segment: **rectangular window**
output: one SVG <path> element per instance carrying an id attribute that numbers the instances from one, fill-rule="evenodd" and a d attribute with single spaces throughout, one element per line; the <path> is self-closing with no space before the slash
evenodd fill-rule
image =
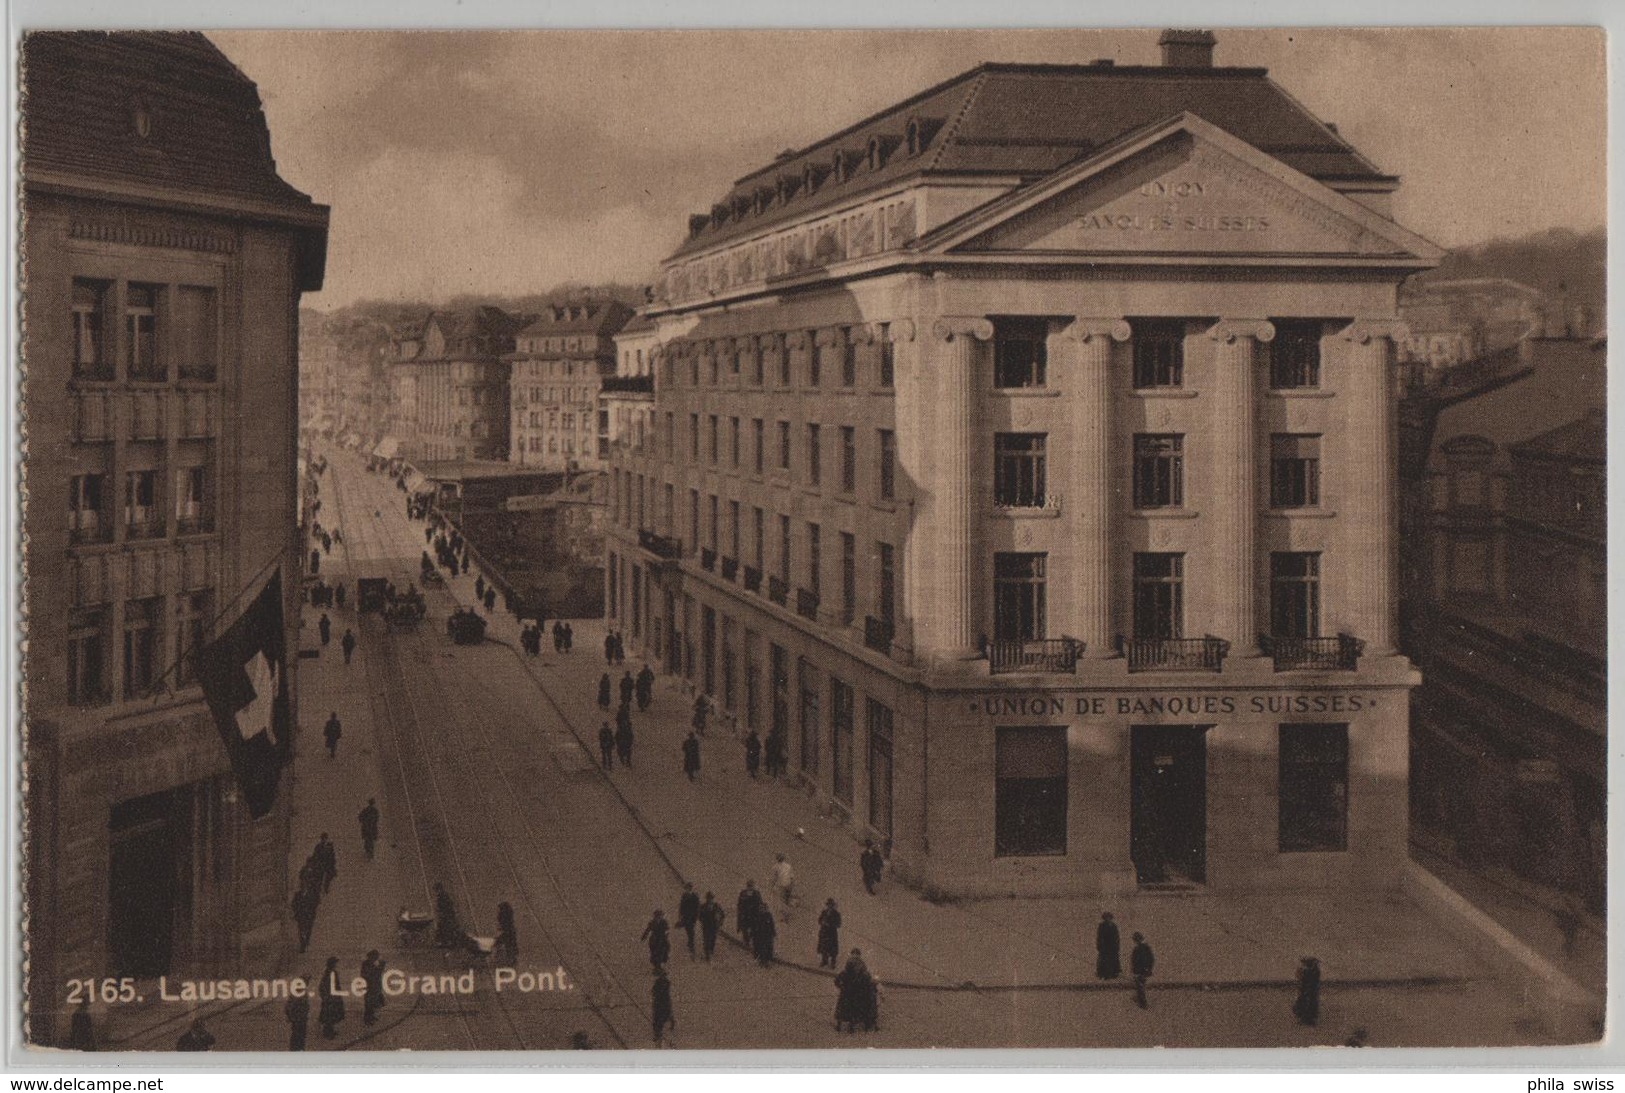
<path id="1" fill-rule="evenodd" d="M 1183 436 L 1178 434 L 1134 434 L 1133 497 L 1135 509 L 1177 508 L 1183 506 Z"/>
<path id="2" fill-rule="evenodd" d="M 692 412 L 689 416 L 689 455 L 691 463 L 698 464 L 700 456 L 700 438 L 699 415 Z"/>
<path id="3" fill-rule="evenodd" d="M 895 484 L 896 445 L 894 430 L 878 430 L 878 457 L 880 498 L 887 501 L 894 500 L 896 495 Z"/>
<path id="4" fill-rule="evenodd" d="M 1349 777 L 1348 748 L 1348 726 L 1344 724 L 1282 724 L 1279 728 L 1279 771 L 1278 794 L 1279 826 L 1278 848 L 1282 852 L 1334 852 L 1346 850 Z"/>
<path id="5" fill-rule="evenodd" d="M 719 497 L 712 493 L 708 498 L 708 512 L 709 546 L 715 551 L 719 545 Z"/>
<path id="6" fill-rule="evenodd" d="M 665 415 L 665 453 L 669 459 L 676 459 L 674 420 L 674 412 L 668 410 Z"/>
<path id="7" fill-rule="evenodd" d="M 1024 388 L 1046 386 L 1048 322 L 1040 318 L 1003 317 L 994 319 L 994 386 L 998 388 Z"/>
<path id="8" fill-rule="evenodd" d="M 206 488 L 207 480 L 207 469 L 204 465 L 179 468 L 176 473 L 175 513 L 178 533 L 185 534 L 211 530 L 212 523 Z"/>
<path id="9" fill-rule="evenodd" d="M 1275 508 L 1298 508 L 1319 506 L 1321 436 L 1316 434 L 1271 434 L 1271 506 Z"/>
<path id="10" fill-rule="evenodd" d="M 895 548 L 889 543 L 877 543 L 878 563 L 879 572 L 878 576 L 877 603 L 878 617 L 889 626 L 895 623 L 896 577 L 895 564 Z"/>
<path id="11" fill-rule="evenodd" d="M 760 574 L 765 568 L 765 513 L 763 508 L 753 506 L 753 531 L 754 567 Z"/>
<path id="12" fill-rule="evenodd" d="M 1178 553 L 1135 553 L 1133 557 L 1134 602 L 1133 635 L 1138 640 L 1176 639 L 1183 636 L 1183 555 Z"/>
<path id="13" fill-rule="evenodd" d="M 792 368 L 787 336 L 780 334 L 775 336 L 775 347 L 779 368 L 779 387 L 788 388 L 792 386 Z"/>
<path id="14" fill-rule="evenodd" d="M 1271 388 L 1282 390 L 1319 387 L 1320 377 L 1322 323 L 1318 320 L 1274 320 L 1275 336 L 1269 345 Z"/>
<path id="15" fill-rule="evenodd" d="M 799 768 L 805 775 L 816 777 L 819 770 L 819 760 L 821 728 L 820 704 L 816 670 L 806 659 L 798 659 L 798 673 L 801 683 Z"/>
<path id="16" fill-rule="evenodd" d="M 1002 641 L 1025 641 L 1043 639 L 1046 635 L 1046 579 L 1047 555 L 1040 553 L 1000 553 L 994 555 L 994 629 L 996 639 Z"/>
<path id="17" fill-rule="evenodd" d="M 996 729 L 995 854 L 1001 857 L 1045 855 L 1065 855 L 1067 846 L 1067 748 L 1065 728 L 1033 727 L 1003 727 Z"/>
<path id="18" fill-rule="evenodd" d="M 750 340 L 751 376 L 752 383 L 757 387 L 764 386 L 764 367 L 762 341 L 754 338 Z"/>
<path id="19" fill-rule="evenodd" d="M 152 470 L 129 471 L 126 476 L 125 507 L 126 536 L 135 539 L 156 537 L 162 534 L 163 522 L 156 501 L 157 472 Z"/>
<path id="20" fill-rule="evenodd" d="M 856 385 L 857 362 L 857 345 L 855 331 L 851 326 L 842 330 L 842 346 L 841 387 L 852 388 Z"/>
<path id="21" fill-rule="evenodd" d="M 893 741 L 893 714 L 891 709 L 873 699 L 866 701 L 866 716 L 869 742 L 868 757 L 868 824 L 884 838 L 889 839 L 892 831 Z"/>
<path id="22" fill-rule="evenodd" d="M 734 343 L 733 350 L 729 355 L 729 371 L 731 375 L 737 377 L 741 371 L 740 361 L 747 351 L 751 339 L 741 338 Z"/>
<path id="23" fill-rule="evenodd" d="M 855 704 L 853 689 L 840 679 L 831 678 L 831 746 L 832 788 L 835 798 L 850 807 L 853 802 L 853 760 Z"/>
<path id="24" fill-rule="evenodd" d="M 664 522 L 667 535 L 675 534 L 674 486 L 668 482 L 664 487 Z"/>
<path id="25" fill-rule="evenodd" d="M 1046 433 L 1000 433 L 995 435 L 995 505 L 1024 508 L 1043 507 L 1046 502 Z"/>
<path id="26" fill-rule="evenodd" d="M 754 457 L 753 462 L 754 474 L 759 477 L 764 473 L 764 440 L 765 424 L 763 419 L 753 419 L 754 449 Z"/>
<path id="27" fill-rule="evenodd" d="M 686 350 L 690 364 L 690 376 L 691 386 L 697 388 L 700 384 L 700 348 L 695 345 L 690 345 Z"/>
<path id="28" fill-rule="evenodd" d="M 104 609 L 77 609 L 69 615 L 68 632 L 67 682 L 69 703 L 78 706 L 97 705 L 109 701 L 107 670 L 107 616 Z"/>
<path id="29" fill-rule="evenodd" d="M 74 476 L 70 479 L 68 520 L 70 543 L 103 541 L 108 533 L 107 508 L 107 476 L 104 472 Z"/>
<path id="30" fill-rule="evenodd" d="M 719 462 L 719 419 L 717 414 L 708 416 L 708 446 L 709 460 L 712 466 L 716 466 Z"/>
<path id="31" fill-rule="evenodd" d="M 128 376 L 131 380 L 160 381 L 167 378 L 159 355 L 158 326 L 158 301 L 161 290 L 159 285 L 127 284 L 125 309 L 126 361 Z"/>
<path id="32" fill-rule="evenodd" d="M 689 489 L 689 548 L 691 552 L 698 552 L 700 539 L 700 497 L 698 489 Z"/>
<path id="33" fill-rule="evenodd" d="M 881 324 L 878 336 L 879 348 L 879 387 L 887 389 L 893 388 L 895 380 L 895 348 L 890 336 L 889 324 Z"/>
<path id="34" fill-rule="evenodd" d="M 817 523 L 807 523 L 808 549 L 808 591 L 816 598 L 821 598 L 821 526 Z"/>
<path id="35" fill-rule="evenodd" d="M 816 487 L 821 485 L 821 427 L 817 424 L 807 424 L 807 471 L 809 484 Z"/>
<path id="36" fill-rule="evenodd" d="M 175 294 L 174 348 L 180 380 L 212 381 L 216 378 L 217 344 L 217 326 L 214 289 L 205 287 L 182 285 L 177 288 Z"/>
<path id="37" fill-rule="evenodd" d="M 1271 636 L 1278 638 L 1314 638 L 1320 636 L 1320 554 L 1312 552 L 1273 552 L 1271 556 Z"/>
<path id="38" fill-rule="evenodd" d="M 780 564 L 780 580 L 787 588 L 790 584 L 791 576 L 792 541 L 791 536 L 791 517 L 782 514 L 779 518 L 780 528 L 779 560 Z"/>
<path id="39" fill-rule="evenodd" d="M 780 420 L 777 424 L 778 429 L 779 453 L 778 466 L 781 471 L 789 472 L 791 465 L 791 433 L 790 422 Z"/>
<path id="40" fill-rule="evenodd" d="M 158 629 L 161 599 L 156 597 L 130 601 L 125 604 L 123 645 L 124 697 L 130 699 L 141 697 L 151 689 L 156 680 L 158 656 Z"/>
<path id="41" fill-rule="evenodd" d="M 856 576 L 855 538 L 852 534 L 843 532 L 841 536 L 842 554 L 841 568 L 842 576 L 842 609 L 841 620 L 843 624 L 850 625 L 855 619 L 857 597 Z"/>
<path id="42" fill-rule="evenodd" d="M 208 642 L 208 627 L 211 620 L 212 593 L 207 590 L 186 593 L 178 597 L 176 645 L 177 682 L 184 685 L 195 681 L 195 653 Z"/>
<path id="43" fill-rule="evenodd" d="M 72 301 L 73 377 L 84 379 L 112 379 L 111 356 L 108 350 L 106 315 L 107 299 L 111 286 L 110 282 L 75 278 L 72 283 Z"/>
<path id="44" fill-rule="evenodd" d="M 731 416 L 729 429 L 730 433 L 730 453 L 732 467 L 736 470 L 741 466 L 741 456 L 740 447 L 741 439 L 740 418 Z"/>
<path id="45" fill-rule="evenodd" d="M 1179 320 L 1137 320 L 1132 323 L 1134 385 L 1136 389 L 1177 388 L 1183 386 L 1185 323 Z"/>
<path id="46" fill-rule="evenodd" d="M 821 385 L 821 348 L 819 344 L 818 332 L 810 329 L 807 333 L 807 386 L 816 388 Z"/>
<path id="47" fill-rule="evenodd" d="M 840 430 L 841 448 L 841 491 L 849 495 L 855 492 L 856 466 L 855 428 L 850 426 L 842 426 Z"/>

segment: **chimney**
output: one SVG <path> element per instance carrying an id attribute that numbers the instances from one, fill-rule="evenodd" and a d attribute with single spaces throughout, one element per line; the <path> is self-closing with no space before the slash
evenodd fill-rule
<path id="1" fill-rule="evenodd" d="M 1158 43 L 1162 51 L 1162 63 L 1163 67 L 1213 68 L 1213 50 L 1217 40 L 1211 32 L 1204 30 L 1166 29 L 1160 37 Z"/>

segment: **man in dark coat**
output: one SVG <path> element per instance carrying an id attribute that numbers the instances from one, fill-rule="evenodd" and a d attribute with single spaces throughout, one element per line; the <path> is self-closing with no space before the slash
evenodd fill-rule
<path id="1" fill-rule="evenodd" d="M 752 880 L 747 880 L 736 901 L 736 927 L 742 940 L 754 951 L 753 937 L 758 911 L 762 904 L 762 899 Z"/>
<path id="2" fill-rule="evenodd" d="M 709 710 L 709 702 L 706 695 L 702 693 L 696 697 L 693 709 L 691 724 L 694 732 L 702 736 L 705 732 Z"/>
<path id="3" fill-rule="evenodd" d="M 563 648 L 565 652 L 571 651 L 573 644 L 573 628 L 567 621 L 563 628 Z"/>
<path id="4" fill-rule="evenodd" d="M 306 1046 L 311 1005 L 308 995 L 309 984 L 305 983 L 306 993 L 296 996 L 290 996 L 284 1006 L 284 1014 L 289 1026 L 289 1051 L 304 1051 Z"/>
<path id="5" fill-rule="evenodd" d="M 292 899 L 292 912 L 298 935 L 300 952 L 306 952 L 311 938 L 318 905 L 318 889 L 302 885 Z"/>
<path id="6" fill-rule="evenodd" d="M 321 644 L 324 646 L 330 642 L 332 624 L 328 615 L 324 612 L 320 617 L 318 623 L 318 627 Z"/>
<path id="7" fill-rule="evenodd" d="M 712 892 L 707 891 L 704 900 L 700 905 L 698 913 L 702 934 L 704 959 L 709 962 L 713 956 L 719 930 L 727 913 L 716 900 Z"/>
<path id="8" fill-rule="evenodd" d="M 770 777 L 777 777 L 784 773 L 786 763 L 784 734 L 776 731 L 770 731 L 766 741 L 766 752 L 767 772 Z"/>
<path id="9" fill-rule="evenodd" d="M 691 731 L 682 743 L 683 765 L 684 772 L 690 781 L 695 781 L 701 768 L 700 744 L 695 734 Z"/>
<path id="10" fill-rule="evenodd" d="M 617 714 L 617 726 L 615 734 L 615 742 L 618 755 L 623 766 L 630 768 L 634 738 L 629 707 L 622 705 Z"/>
<path id="11" fill-rule="evenodd" d="M 860 856 L 860 871 L 863 883 L 868 894 L 875 895 L 875 886 L 882 879 L 884 868 L 884 859 L 872 840 L 868 840 L 865 849 Z"/>
<path id="12" fill-rule="evenodd" d="M 433 889 L 436 913 L 436 943 L 442 948 L 453 948 L 461 945 L 465 937 L 460 927 L 454 901 L 441 884 L 437 882 Z"/>
<path id="13" fill-rule="evenodd" d="M 347 628 L 341 640 L 341 647 L 346 665 L 350 664 L 357 644 L 357 640 L 352 630 Z"/>
<path id="14" fill-rule="evenodd" d="M 476 599 L 483 601 L 485 596 L 486 586 L 482 575 L 476 577 L 475 587 Z"/>
<path id="15" fill-rule="evenodd" d="M 874 1030 L 877 1020 L 877 994 L 874 981 L 862 959 L 860 950 L 854 949 L 845 966 L 835 978 L 838 995 L 835 1012 L 835 1025 L 838 1032 L 845 1023 L 848 1032 L 854 1032 L 860 1024 L 867 1030 Z"/>
<path id="16" fill-rule="evenodd" d="M 1097 953 L 1096 976 L 1102 980 L 1111 980 L 1119 977 L 1121 973 L 1120 934 L 1111 912 L 1103 912 L 1097 929 L 1096 944 Z"/>
<path id="17" fill-rule="evenodd" d="M 338 608 L 344 608 L 346 599 L 346 590 L 344 584 L 340 581 L 333 590 L 333 594 L 334 600 Z"/>
<path id="18" fill-rule="evenodd" d="M 762 746 L 757 731 L 753 728 L 749 732 L 745 741 L 745 761 L 748 774 L 754 780 L 757 776 L 760 765 Z"/>
<path id="19" fill-rule="evenodd" d="M 839 931 L 842 919 L 835 900 L 832 896 L 826 900 L 826 904 L 820 913 L 818 921 L 817 951 L 820 958 L 820 967 L 835 968 L 839 950 Z"/>
<path id="20" fill-rule="evenodd" d="M 608 631 L 604 637 L 603 648 L 605 659 L 607 665 L 613 666 L 614 662 L 614 652 L 615 652 L 613 631 Z"/>
<path id="21" fill-rule="evenodd" d="M 776 921 L 772 910 L 764 903 L 759 903 L 756 908 L 752 934 L 752 943 L 757 959 L 763 967 L 773 964 L 776 934 Z"/>
<path id="22" fill-rule="evenodd" d="M 670 953 L 669 927 L 662 910 L 657 908 L 640 936 L 640 940 L 646 940 L 648 944 L 649 956 L 651 964 L 660 968 L 668 962 Z"/>
<path id="23" fill-rule="evenodd" d="M 310 571 L 313 575 L 319 573 L 320 569 L 321 554 L 319 549 L 312 549 L 310 556 Z"/>
<path id="24" fill-rule="evenodd" d="M 602 767 L 606 770 L 612 770 L 614 766 L 614 752 L 616 745 L 615 735 L 607 721 L 601 724 L 598 736 Z"/>
<path id="25" fill-rule="evenodd" d="M 1148 1008 L 1146 989 L 1147 982 L 1154 970 L 1154 952 L 1141 933 L 1133 933 L 1134 946 L 1131 952 L 1130 968 L 1134 983 L 1136 1004 L 1143 1009 Z"/>
<path id="26" fill-rule="evenodd" d="M 324 727 L 324 738 L 331 758 L 336 758 L 336 749 L 342 734 L 342 727 L 335 710 L 331 714 Z"/>
<path id="27" fill-rule="evenodd" d="M 319 988 L 320 1003 L 318 1013 L 318 1021 L 322 1028 L 322 1034 L 325 1039 L 335 1039 L 338 1025 L 345 1019 L 345 1004 L 342 996 L 336 993 L 338 973 L 338 958 L 334 956 L 328 958 Z"/>
<path id="28" fill-rule="evenodd" d="M 675 1022 L 670 981 L 663 967 L 657 966 L 654 971 L 654 978 L 651 993 L 651 1011 L 654 1043 L 658 1046 L 663 1043 L 663 1032 L 668 1026 L 674 1030 Z"/>
<path id="29" fill-rule="evenodd" d="M 360 967 L 360 975 L 365 984 L 363 999 L 364 1011 L 363 1020 L 366 1025 L 376 1024 L 377 1012 L 385 1003 L 383 979 L 386 964 L 377 950 L 373 949 L 368 952 Z"/>
<path id="30" fill-rule="evenodd" d="M 619 684 L 620 701 L 622 705 L 631 705 L 637 691 L 637 684 L 630 672 L 624 672 Z"/>
<path id="31" fill-rule="evenodd" d="M 645 664 L 636 678 L 636 698 L 640 712 L 647 710 L 652 701 L 653 688 L 655 680 L 655 676 L 649 665 Z"/>
<path id="32" fill-rule="evenodd" d="M 556 620 L 551 631 L 555 652 L 562 654 L 564 649 L 562 624 Z"/>
<path id="33" fill-rule="evenodd" d="M 1300 1024 L 1312 1027 L 1318 1024 L 1320 1001 L 1321 969 L 1318 959 L 1308 955 L 1301 960 L 1297 975 L 1298 993 L 1293 1008 L 1293 1013 Z"/>
<path id="34" fill-rule="evenodd" d="M 603 710 L 608 710 L 611 702 L 612 688 L 611 680 L 608 673 L 604 673 L 601 677 L 598 689 L 598 704 Z"/>
<path id="35" fill-rule="evenodd" d="M 374 798 L 369 798 L 367 805 L 362 809 L 358 816 L 365 855 L 369 860 L 373 858 L 379 831 L 379 824 L 380 814 Z"/>
<path id="36" fill-rule="evenodd" d="M 685 882 L 679 902 L 677 924 L 686 934 L 687 947 L 692 960 L 696 956 L 695 931 L 699 919 L 700 899 L 691 882 Z"/>
<path id="37" fill-rule="evenodd" d="M 494 948 L 495 961 L 499 966 L 514 967 L 517 963 L 517 937 L 515 917 L 512 905 L 505 900 L 498 904 L 497 915 L 498 933 Z"/>
<path id="38" fill-rule="evenodd" d="M 494 588 L 487 588 L 484 599 L 486 610 L 490 612 L 495 611 L 496 596 Z"/>

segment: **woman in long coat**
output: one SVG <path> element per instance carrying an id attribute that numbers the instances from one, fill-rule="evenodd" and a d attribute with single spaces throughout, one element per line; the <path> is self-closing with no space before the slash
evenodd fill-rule
<path id="1" fill-rule="evenodd" d="M 1319 1021 L 1321 973 L 1318 959 L 1314 957 L 1303 957 L 1298 972 L 1298 993 L 1292 1011 L 1300 1024 L 1314 1027 Z"/>
<path id="2" fill-rule="evenodd" d="M 648 941 L 649 956 L 652 966 L 661 967 L 668 962 L 670 954 L 669 927 L 662 910 L 656 908 L 640 938 Z"/>
<path id="3" fill-rule="evenodd" d="M 839 947 L 839 930 L 842 920 L 841 915 L 833 898 L 829 898 L 819 916 L 818 923 L 817 951 L 820 958 L 820 967 L 836 968 Z"/>
<path id="4" fill-rule="evenodd" d="M 336 1037 L 337 1027 L 345 1018 L 345 1004 L 342 997 L 334 994 L 337 976 L 338 957 L 328 958 L 319 988 L 319 1021 L 324 1039 L 332 1039 Z"/>
<path id="5" fill-rule="evenodd" d="M 1097 953 L 1096 975 L 1098 979 L 1107 980 L 1118 978 L 1121 974 L 1120 932 L 1114 921 L 1111 912 L 1103 912 L 1097 931 L 1096 943 Z"/>
<path id="6" fill-rule="evenodd" d="M 601 708 L 606 710 L 610 709 L 612 688 L 611 680 L 608 673 L 604 673 L 601 677 L 598 689 L 598 703 Z"/>
<path id="7" fill-rule="evenodd" d="M 844 1023 L 848 1032 L 855 1031 L 860 1022 L 866 1026 L 872 1023 L 869 1016 L 872 988 L 872 980 L 858 950 L 853 950 L 845 967 L 835 978 L 835 985 L 839 991 L 835 1011 L 835 1030 L 840 1031 Z"/>

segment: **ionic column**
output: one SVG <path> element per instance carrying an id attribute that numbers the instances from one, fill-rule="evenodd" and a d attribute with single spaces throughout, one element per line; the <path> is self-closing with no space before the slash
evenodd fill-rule
<path id="1" fill-rule="evenodd" d="M 1211 508 L 1214 546 L 1219 563 L 1213 623 L 1216 636 L 1230 640 L 1234 656 L 1257 655 L 1256 576 L 1258 565 L 1255 542 L 1258 515 L 1256 405 L 1255 392 L 1256 346 L 1273 340 L 1275 329 L 1267 320 L 1226 320 L 1218 322 L 1208 334 L 1216 342 L 1210 412 L 1204 416 L 1214 427 Z"/>
<path id="2" fill-rule="evenodd" d="M 1394 343 L 1406 337 L 1407 327 L 1395 320 L 1359 320 L 1341 333 L 1348 345 L 1339 401 L 1346 399 L 1341 466 L 1346 469 L 1339 522 L 1348 562 L 1346 578 L 1347 613 L 1356 637 L 1365 640 L 1367 652 L 1375 656 L 1394 653 L 1396 633 L 1397 517 L 1394 492 L 1397 473 L 1397 429 L 1393 361 Z"/>
<path id="3" fill-rule="evenodd" d="M 976 394 L 977 341 L 988 341 L 994 333 L 991 321 L 981 317 L 943 317 L 934 323 L 932 408 L 933 429 L 928 448 L 932 455 L 929 552 L 923 559 L 933 570 L 927 583 L 932 591 L 931 603 L 917 605 L 924 613 L 925 633 L 916 635 L 923 649 L 936 656 L 953 659 L 976 655 L 976 622 L 973 610 L 975 582 L 978 576 L 974 554 L 974 538 L 977 476 L 973 464 Z"/>
<path id="4" fill-rule="evenodd" d="M 1114 480 L 1110 431 L 1111 423 L 1113 344 L 1127 341 L 1133 332 L 1125 320 L 1078 317 L 1071 329 L 1078 344 L 1075 381 L 1067 385 L 1075 393 L 1069 402 L 1078 450 L 1072 460 L 1074 491 L 1063 499 L 1063 516 L 1079 540 L 1076 594 L 1078 635 L 1086 644 L 1086 657 L 1112 656 L 1114 633 L 1112 622 L 1112 578 L 1113 572 L 1111 515 Z"/>

